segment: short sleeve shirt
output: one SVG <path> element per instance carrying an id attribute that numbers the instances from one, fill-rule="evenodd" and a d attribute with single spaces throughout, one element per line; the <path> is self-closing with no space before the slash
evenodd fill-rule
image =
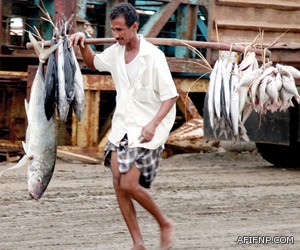
<path id="1" fill-rule="evenodd" d="M 94 55 L 94 65 L 97 70 L 110 72 L 114 81 L 117 94 L 116 97 L 116 107 L 112 121 L 112 128 L 108 138 L 114 145 L 118 146 L 122 138 L 127 134 L 129 147 L 141 147 L 150 149 L 154 149 L 163 146 L 168 137 L 170 131 L 174 123 L 176 112 L 175 104 L 157 127 L 154 137 L 150 142 L 144 143 L 140 143 L 138 139 L 141 133 L 142 128 L 152 120 L 160 108 L 162 102 L 168 99 L 178 96 L 176 88 L 167 63 L 164 53 L 155 46 L 144 39 L 140 34 L 140 48 L 138 56 L 139 64 L 139 69 L 138 76 L 135 81 L 130 83 L 126 70 L 125 59 L 125 47 L 117 43 L 104 50 L 102 53 Z"/>

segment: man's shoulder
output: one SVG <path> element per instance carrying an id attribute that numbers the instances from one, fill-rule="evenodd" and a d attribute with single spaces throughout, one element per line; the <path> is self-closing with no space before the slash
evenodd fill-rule
<path id="1" fill-rule="evenodd" d="M 146 40 L 144 40 L 143 47 L 143 49 L 142 54 L 147 55 L 153 55 L 164 56 L 164 53 L 158 48 L 159 47 L 151 43 Z"/>

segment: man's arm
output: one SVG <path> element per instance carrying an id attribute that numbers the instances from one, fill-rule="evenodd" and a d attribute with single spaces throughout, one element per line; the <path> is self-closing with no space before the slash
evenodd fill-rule
<path id="1" fill-rule="evenodd" d="M 142 129 L 140 138 L 140 142 L 147 142 L 151 141 L 155 133 L 155 131 L 157 127 L 161 122 L 164 118 L 169 112 L 175 103 L 178 97 L 179 96 L 175 96 L 175 97 L 168 99 L 162 102 L 161 106 L 155 117 L 154 117 L 150 123 L 149 123 Z"/>
<path id="2" fill-rule="evenodd" d="M 72 34 L 69 39 L 69 47 L 79 45 L 80 50 L 84 61 L 87 67 L 92 70 L 96 70 L 96 69 L 93 62 L 94 60 L 95 53 L 93 51 L 89 46 L 84 45 L 84 44 L 86 37 L 84 33 L 82 32 L 78 32 L 73 34 Z"/>

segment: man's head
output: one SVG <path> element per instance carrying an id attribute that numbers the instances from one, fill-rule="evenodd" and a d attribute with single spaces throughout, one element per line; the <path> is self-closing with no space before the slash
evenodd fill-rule
<path id="1" fill-rule="evenodd" d="M 110 23 L 113 35 L 120 45 L 124 45 L 130 42 L 131 40 L 132 39 L 136 37 L 137 32 L 139 25 L 139 17 L 134 7 L 129 3 L 121 3 L 116 5 L 111 9 L 110 16 Z"/>
<path id="2" fill-rule="evenodd" d="M 121 3 L 116 5 L 111 9 L 110 14 L 110 19 L 111 21 L 121 16 L 123 16 L 126 22 L 127 27 L 130 28 L 135 22 L 138 23 L 139 23 L 139 16 L 136 11 L 134 7 L 129 3 Z"/>

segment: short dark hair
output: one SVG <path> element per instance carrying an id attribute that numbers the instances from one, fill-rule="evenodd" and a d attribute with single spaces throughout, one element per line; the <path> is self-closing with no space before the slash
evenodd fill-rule
<path id="1" fill-rule="evenodd" d="M 113 20 L 119 17 L 119 16 L 123 16 L 126 22 L 127 27 L 131 27 L 134 23 L 135 22 L 139 23 L 139 16 L 134 7 L 130 3 L 124 2 L 126 3 L 121 3 L 116 5 L 111 9 L 109 17 L 110 17 L 110 20 Z"/>

